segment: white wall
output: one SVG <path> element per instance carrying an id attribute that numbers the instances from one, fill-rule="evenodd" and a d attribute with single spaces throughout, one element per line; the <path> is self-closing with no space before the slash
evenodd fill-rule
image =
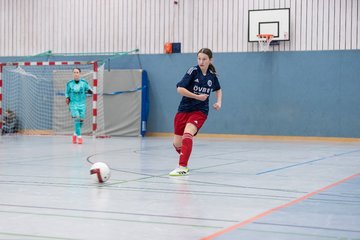
<path id="1" fill-rule="evenodd" d="M 140 48 L 140 53 L 163 53 L 163 43 L 168 41 L 182 42 L 182 52 L 195 52 L 202 47 L 208 47 L 217 52 L 247 52 L 258 51 L 257 43 L 247 43 L 248 17 L 248 10 L 276 8 L 291 8 L 291 19 L 290 42 L 281 42 L 280 46 L 271 47 L 273 51 L 330 50 L 360 49 L 360 4 L 358 0 L 178 0 L 179 4 L 175 5 L 173 0 L 0 0 L 0 56 L 34 55 L 49 50 L 58 53 L 101 52 L 109 52 L 128 51 L 136 48 Z"/>

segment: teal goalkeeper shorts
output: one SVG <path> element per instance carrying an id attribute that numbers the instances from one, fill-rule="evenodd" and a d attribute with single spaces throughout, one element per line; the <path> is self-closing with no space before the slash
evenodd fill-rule
<path id="1" fill-rule="evenodd" d="M 71 116 L 74 118 L 78 118 L 83 119 L 85 118 L 86 108 L 86 107 L 71 106 L 70 108 Z"/>

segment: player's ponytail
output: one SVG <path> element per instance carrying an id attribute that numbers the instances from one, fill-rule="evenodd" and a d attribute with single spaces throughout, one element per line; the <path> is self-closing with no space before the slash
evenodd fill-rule
<path id="1" fill-rule="evenodd" d="M 209 70 L 213 72 L 215 74 L 216 74 L 216 70 L 214 65 L 211 63 L 210 62 L 209 69 Z"/>
<path id="2" fill-rule="evenodd" d="M 199 50 L 198 53 L 198 54 L 201 53 L 206 54 L 209 58 L 210 59 L 214 58 L 213 57 L 213 54 L 211 50 L 208 48 L 203 48 Z M 211 63 L 210 62 L 209 69 L 209 70 L 213 72 L 215 74 L 216 74 L 216 70 L 214 65 Z"/>

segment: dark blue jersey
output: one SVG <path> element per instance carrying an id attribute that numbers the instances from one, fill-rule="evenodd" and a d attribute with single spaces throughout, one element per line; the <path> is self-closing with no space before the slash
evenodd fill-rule
<path id="1" fill-rule="evenodd" d="M 189 91 L 195 94 L 206 94 L 210 95 L 210 92 L 220 90 L 221 88 L 216 74 L 208 70 L 205 76 L 203 75 L 201 70 L 199 66 L 194 66 L 189 69 L 183 78 L 176 86 L 185 88 Z M 204 101 L 197 100 L 192 98 L 190 98 L 183 96 L 183 97 L 178 108 L 178 112 L 187 112 L 200 111 L 207 115 L 209 111 L 209 97 Z"/>

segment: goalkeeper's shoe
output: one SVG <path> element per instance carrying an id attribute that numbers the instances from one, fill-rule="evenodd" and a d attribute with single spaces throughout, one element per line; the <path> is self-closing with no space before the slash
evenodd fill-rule
<path id="1" fill-rule="evenodd" d="M 183 176 L 188 175 L 189 171 L 190 170 L 186 167 L 184 167 L 180 166 L 169 173 L 169 176 Z"/>
<path id="2" fill-rule="evenodd" d="M 72 137 L 72 143 L 75 144 L 77 143 L 77 137 L 78 136 L 74 135 Z"/>
<path id="3" fill-rule="evenodd" d="M 77 142 L 78 144 L 82 144 L 83 142 L 83 141 L 82 137 L 78 137 Z"/>

